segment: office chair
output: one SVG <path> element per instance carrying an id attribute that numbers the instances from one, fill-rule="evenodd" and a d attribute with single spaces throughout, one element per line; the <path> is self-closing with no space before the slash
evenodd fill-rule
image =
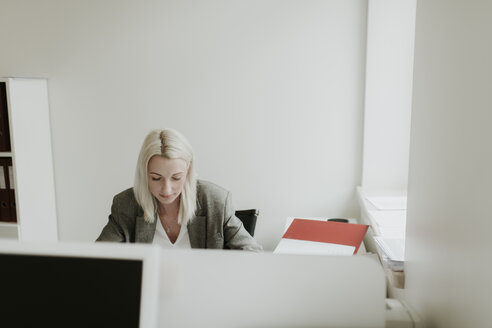
<path id="1" fill-rule="evenodd" d="M 257 218 L 259 214 L 259 210 L 255 209 L 249 209 L 247 210 L 236 210 L 235 214 L 242 222 L 244 227 L 252 237 L 254 234 Z"/>

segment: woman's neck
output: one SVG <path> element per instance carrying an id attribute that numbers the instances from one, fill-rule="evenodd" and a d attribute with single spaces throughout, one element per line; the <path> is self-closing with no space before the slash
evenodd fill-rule
<path id="1" fill-rule="evenodd" d="M 175 217 L 177 218 L 179 212 L 180 202 L 180 198 L 177 198 L 174 202 L 168 205 L 159 204 L 159 213 L 168 217 Z"/>

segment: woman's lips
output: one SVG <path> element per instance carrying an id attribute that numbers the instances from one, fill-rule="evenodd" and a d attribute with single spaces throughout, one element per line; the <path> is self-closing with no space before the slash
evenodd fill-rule
<path id="1" fill-rule="evenodd" d="M 164 199 L 168 199 L 172 197 L 173 195 L 172 194 L 168 195 L 165 195 L 159 194 L 160 197 Z"/>

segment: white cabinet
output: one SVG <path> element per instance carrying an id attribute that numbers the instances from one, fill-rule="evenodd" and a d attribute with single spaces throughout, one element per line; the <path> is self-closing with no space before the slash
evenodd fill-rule
<path id="1" fill-rule="evenodd" d="M 0 157 L 11 157 L 13 166 L 12 175 L 15 194 L 17 222 L 0 222 L 0 238 L 12 238 L 24 241 L 34 241 L 45 240 L 54 241 L 58 239 L 52 155 L 48 100 L 47 83 L 46 79 L 12 78 L 0 78 L 0 83 L 5 84 L 11 147 L 11 152 L 5 153 L 0 153 Z"/>

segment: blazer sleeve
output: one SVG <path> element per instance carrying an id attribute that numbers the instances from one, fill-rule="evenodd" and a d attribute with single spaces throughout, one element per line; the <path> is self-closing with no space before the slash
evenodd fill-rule
<path id="1" fill-rule="evenodd" d="M 121 215 L 124 215 L 120 209 L 119 202 L 120 201 L 118 195 L 113 198 L 113 202 L 111 208 L 111 214 L 109 215 L 108 222 L 100 234 L 96 241 L 121 242 L 126 242 L 125 234 L 123 229 L 120 223 L 119 223 Z"/>
<path id="2" fill-rule="evenodd" d="M 225 214 L 223 232 L 224 230 L 224 242 L 226 247 L 232 249 L 238 249 L 259 252 L 263 250 L 262 248 L 251 235 L 247 232 L 242 223 L 240 219 L 235 216 L 235 211 L 232 202 L 231 195 L 228 191 L 225 202 L 224 209 L 224 216 Z"/>

